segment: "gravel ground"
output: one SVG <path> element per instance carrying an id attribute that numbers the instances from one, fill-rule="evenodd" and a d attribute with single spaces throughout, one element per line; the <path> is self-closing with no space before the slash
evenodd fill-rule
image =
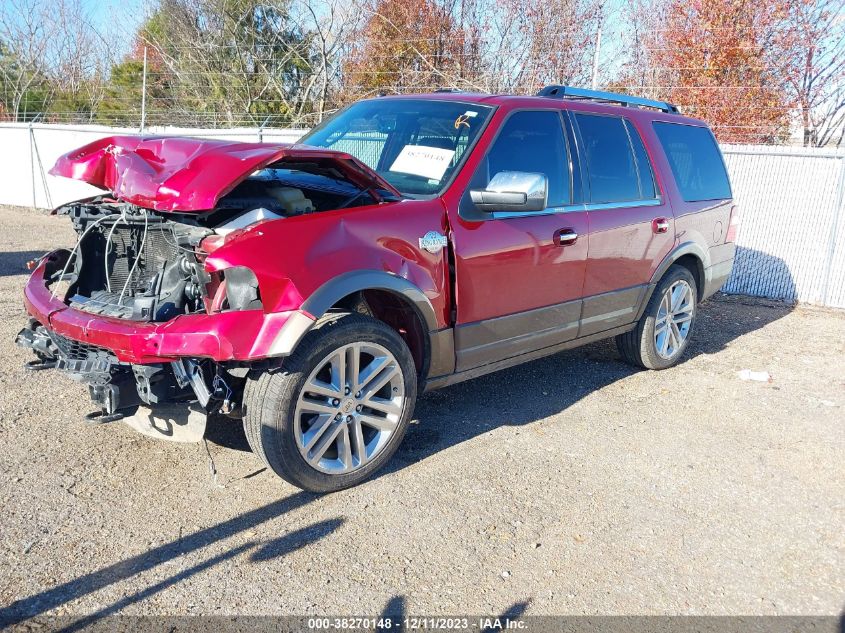
<path id="1" fill-rule="evenodd" d="M 0 360 L 0 616 L 47 614 L 377 614 L 398 604 L 411 614 L 502 613 L 508 610 L 533 614 L 838 614 L 845 598 L 845 313 L 721 296 L 703 305 L 694 342 L 684 364 L 663 372 L 637 371 L 621 363 L 611 343 L 594 344 L 423 396 L 407 438 L 387 473 L 354 489 L 321 498 L 297 491 L 265 470 L 248 450 L 237 423 L 216 423 L 209 444 L 176 444 L 149 439 L 118 423 L 87 427 L 80 417 L 90 409 L 85 388 L 51 372 L 27 373 L 21 368 L 28 355 L 11 342 L 25 320 L 21 299 L 25 261 L 73 238 L 67 221 L 26 209 L 0 208 L 0 335 L 6 355 Z M 770 371 L 772 382 L 742 381 L 736 373 L 743 369 Z"/>

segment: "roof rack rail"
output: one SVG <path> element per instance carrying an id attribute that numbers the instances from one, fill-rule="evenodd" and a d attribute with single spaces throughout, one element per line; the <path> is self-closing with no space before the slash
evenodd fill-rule
<path id="1" fill-rule="evenodd" d="M 646 107 L 654 108 L 669 113 L 679 113 L 678 107 L 670 103 L 617 93 L 584 89 L 561 85 L 548 85 L 541 89 L 536 96 L 592 100 L 615 103 L 625 106 Z"/>

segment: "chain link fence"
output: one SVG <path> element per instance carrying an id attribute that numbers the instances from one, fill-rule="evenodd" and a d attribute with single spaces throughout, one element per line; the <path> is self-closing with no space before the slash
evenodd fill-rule
<path id="1" fill-rule="evenodd" d="M 732 276 L 724 288 L 726 292 L 845 308 L 845 168 L 845 152 L 826 149 L 729 145 L 722 148 L 731 178 L 735 200 L 739 206 L 741 222 L 737 243 L 738 249 Z"/>

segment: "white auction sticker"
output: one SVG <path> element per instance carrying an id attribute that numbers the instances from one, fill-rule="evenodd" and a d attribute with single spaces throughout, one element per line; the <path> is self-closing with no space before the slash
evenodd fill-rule
<path id="1" fill-rule="evenodd" d="M 390 171 L 412 174 L 439 181 L 448 167 L 455 153 L 453 150 L 416 145 L 406 145 L 402 150 L 390 168 Z"/>

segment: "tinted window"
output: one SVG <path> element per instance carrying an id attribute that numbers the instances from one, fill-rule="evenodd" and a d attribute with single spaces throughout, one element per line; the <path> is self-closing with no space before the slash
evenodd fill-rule
<path id="1" fill-rule="evenodd" d="M 641 138 L 638 132 L 630 122 L 626 120 L 625 123 L 634 151 L 636 157 L 640 188 L 641 197 L 645 199 L 655 198 L 655 186 L 651 164 Z"/>
<path id="2" fill-rule="evenodd" d="M 590 190 L 590 202 L 597 203 L 623 202 L 641 199 L 640 187 L 636 164 L 629 138 L 622 119 L 615 117 L 579 114 L 575 114 L 584 146 L 584 151 L 588 167 Z"/>
<path id="3" fill-rule="evenodd" d="M 570 184 L 568 155 L 559 114 L 551 111 L 521 111 L 515 113 L 508 118 L 480 167 L 481 175 L 474 180 L 483 189 L 496 173 L 504 171 L 516 171 L 546 174 L 549 184 L 548 207 L 564 206 L 570 202 Z"/>
<path id="4" fill-rule="evenodd" d="M 726 170 L 715 140 L 709 128 L 677 124 L 655 122 L 654 127 L 671 167 L 675 180 L 684 200 L 688 202 L 731 198 L 731 190 Z"/>

